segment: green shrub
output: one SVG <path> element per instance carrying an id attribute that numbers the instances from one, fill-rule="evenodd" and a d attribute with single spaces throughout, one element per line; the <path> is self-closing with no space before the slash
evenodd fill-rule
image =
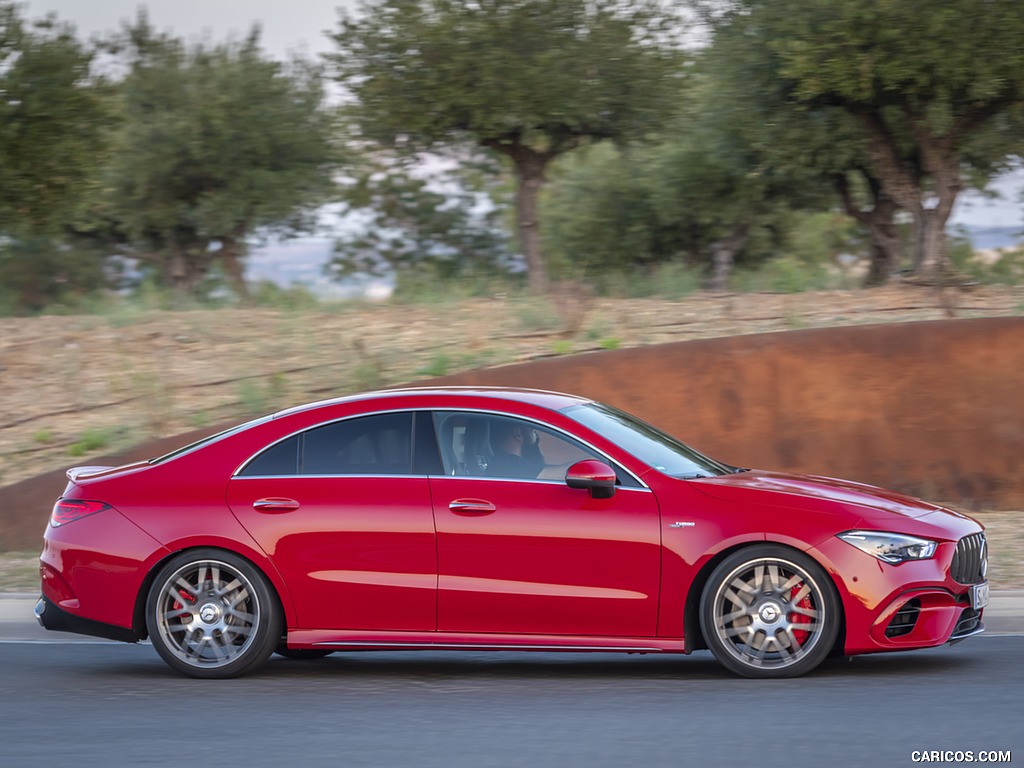
<path id="1" fill-rule="evenodd" d="M 451 361 L 445 353 L 441 353 L 434 356 L 428 365 L 420 369 L 415 373 L 419 376 L 425 376 L 431 378 L 435 378 L 444 376 L 449 372 Z"/>
<path id="2" fill-rule="evenodd" d="M 109 446 L 113 438 L 112 430 L 106 429 L 88 428 L 82 434 L 77 441 L 70 445 L 68 449 L 68 454 L 74 457 L 79 457 L 107 447 Z"/>
<path id="3" fill-rule="evenodd" d="M 303 285 L 294 283 L 288 287 L 282 287 L 268 280 L 263 280 L 250 287 L 252 303 L 259 307 L 290 311 L 307 311 L 317 309 L 320 303 L 319 299 L 310 289 Z"/>
<path id="4" fill-rule="evenodd" d="M 735 269 L 729 279 L 730 290 L 741 292 L 800 293 L 806 291 L 835 289 L 841 287 L 842 277 L 837 271 L 823 265 L 806 263 L 793 256 L 787 255 L 772 259 L 756 268 Z"/>

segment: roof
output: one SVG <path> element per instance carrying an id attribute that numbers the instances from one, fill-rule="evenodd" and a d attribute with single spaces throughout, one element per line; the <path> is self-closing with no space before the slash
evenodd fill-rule
<path id="1" fill-rule="evenodd" d="M 555 410 L 590 401 L 586 398 L 569 394 L 534 389 L 474 386 L 445 386 L 443 387 L 414 387 L 366 392 L 303 404 L 277 412 L 272 417 L 276 418 L 317 408 L 374 399 L 395 399 L 420 398 L 426 396 L 453 398 L 486 398 L 524 403 Z"/>

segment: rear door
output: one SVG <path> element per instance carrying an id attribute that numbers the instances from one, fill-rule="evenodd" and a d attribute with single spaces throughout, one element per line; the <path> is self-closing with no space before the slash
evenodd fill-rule
<path id="1" fill-rule="evenodd" d="M 288 438 L 255 457 L 229 482 L 228 501 L 233 512 L 273 561 L 289 587 L 300 628 L 387 630 L 434 630 L 436 626 L 436 553 L 434 525 L 427 472 L 434 468 L 413 450 L 419 442 L 436 454 L 429 417 L 407 411 L 356 417 L 320 426 Z"/>

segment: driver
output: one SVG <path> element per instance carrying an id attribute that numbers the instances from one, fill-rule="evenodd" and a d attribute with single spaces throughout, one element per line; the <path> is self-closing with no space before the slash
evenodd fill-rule
<path id="1" fill-rule="evenodd" d="M 518 478 L 536 478 L 545 465 L 544 458 L 540 450 L 536 431 L 519 422 L 503 419 L 492 421 L 491 430 L 491 444 L 494 455 L 487 468 L 487 474 L 492 476 Z"/>

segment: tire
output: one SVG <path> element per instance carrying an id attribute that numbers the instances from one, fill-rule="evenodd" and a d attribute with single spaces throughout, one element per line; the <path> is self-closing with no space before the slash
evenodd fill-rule
<path id="1" fill-rule="evenodd" d="M 264 575 L 250 562 L 229 552 L 215 549 L 197 549 L 181 553 L 160 569 L 153 582 L 147 600 L 146 617 L 150 638 L 155 649 L 168 665 L 182 674 L 198 678 L 231 678 L 250 672 L 265 662 L 280 641 L 282 630 L 281 609 Z"/>
<path id="2" fill-rule="evenodd" d="M 274 652 L 278 655 L 288 659 L 297 660 L 315 660 L 323 658 L 335 652 L 333 650 L 317 649 L 296 649 L 288 648 L 285 643 L 280 643 L 277 647 Z"/>
<path id="3" fill-rule="evenodd" d="M 701 596 L 700 621 L 705 640 L 718 661 L 734 673 L 751 678 L 783 678 L 800 676 L 813 670 L 829 655 L 836 641 L 841 621 L 840 604 L 834 585 L 823 569 L 811 558 L 787 547 L 771 544 L 759 544 L 742 549 L 725 558 L 712 572 Z"/>

